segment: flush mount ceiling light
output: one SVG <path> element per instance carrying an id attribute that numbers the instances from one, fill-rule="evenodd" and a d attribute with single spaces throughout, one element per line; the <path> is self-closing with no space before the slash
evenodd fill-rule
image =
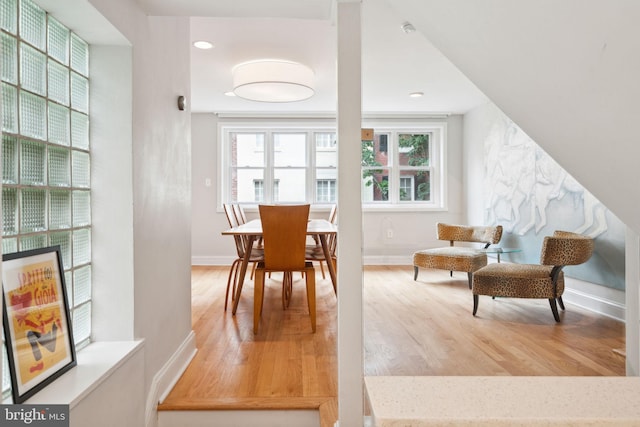
<path id="1" fill-rule="evenodd" d="M 425 94 L 422 92 L 413 92 L 408 95 L 413 98 L 418 98 L 423 96 Z"/>
<path id="2" fill-rule="evenodd" d="M 314 95 L 313 81 L 314 73 L 310 68 L 302 64 L 290 61 L 265 59 L 247 62 L 235 66 L 232 71 L 233 77 L 233 92 L 239 97 L 250 100 L 264 102 L 292 102 L 305 100 Z"/>

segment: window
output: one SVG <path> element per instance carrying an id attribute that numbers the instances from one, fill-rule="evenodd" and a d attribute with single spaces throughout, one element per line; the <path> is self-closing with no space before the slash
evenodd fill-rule
<path id="1" fill-rule="evenodd" d="M 315 203 L 334 203 L 336 199 L 337 157 L 337 146 L 335 133 L 321 130 L 284 128 L 272 129 L 263 127 L 254 129 L 230 128 L 222 130 L 223 146 L 223 158 L 228 165 L 229 175 L 221 175 L 223 190 L 222 200 L 232 203 Z"/>
<path id="2" fill-rule="evenodd" d="M 330 180 L 324 179 L 322 180 L 317 180 L 316 185 L 316 202 L 336 202 L 336 180 L 334 179 Z"/>
<path id="3" fill-rule="evenodd" d="M 262 202 L 264 199 L 264 180 L 254 180 L 255 197 L 254 201 L 258 203 Z M 278 195 L 279 181 L 276 180 L 274 183 L 273 193 L 274 202 L 277 202 L 279 199 Z"/>
<path id="4" fill-rule="evenodd" d="M 388 135 L 386 134 L 380 134 L 378 140 L 379 152 L 382 153 L 388 153 Z"/>
<path id="5" fill-rule="evenodd" d="M 221 129 L 221 171 L 230 171 L 220 175 L 221 202 L 250 204 L 263 203 L 307 203 L 328 204 L 337 202 L 337 142 L 335 129 L 318 129 L 311 126 L 272 127 L 261 125 L 234 126 L 222 124 Z M 408 208 L 441 208 L 444 176 L 443 156 L 446 125 L 442 123 L 427 122 L 407 127 L 393 124 L 367 125 L 375 129 L 373 141 L 362 141 L 362 199 L 365 209 L 383 209 L 391 207 Z"/>
<path id="6" fill-rule="evenodd" d="M 255 196 L 254 198 L 255 202 L 262 202 L 264 199 L 264 181 L 262 180 L 254 180 L 254 188 Z"/>
<path id="7" fill-rule="evenodd" d="M 337 195 L 336 191 L 337 187 L 337 141 L 335 132 L 318 132 L 314 134 L 315 142 L 315 203 L 337 203 Z"/>
<path id="8" fill-rule="evenodd" d="M 376 130 L 372 141 L 362 141 L 362 191 L 363 203 L 382 206 L 408 203 L 428 205 L 438 207 L 442 206 L 441 195 L 439 185 L 442 181 L 441 175 L 442 171 L 441 149 L 444 129 L 441 125 L 416 131 L 407 131 L 394 129 L 386 131 Z"/>
<path id="9" fill-rule="evenodd" d="M 89 342 L 91 331 L 91 218 L 89 116 L 89 45 L 30 0 L 1 0 L 0 24 L 2 41 L 2 176 L 3 254 L 60 244 L 70 305 L 75 345 L 79 347 Z M 9 375 L 3 375 L 3 392 L 8 388 Z"/>
<path id="10" fill-rule="evenodd" d="M 307 200 L 306 193 L 307 157 L 307 133 L 300 133 L 275 132 L 270 134 L 273 145 L 273 175 L 270 177 L 272 181 L 272 190 L 270 201 L 289 202 L 303 202 Z"/>
<path id="11" fill-rule="evenodd" d="M 319 150 L 334 150 L 335 152 L 336 146 L 336 137 L 334 133 L 317 133 L 316 136 L 316 148 Z"/>
<path id="12" fill-rule="evenodd" d="M 404 176 L 400 178 L 400 201 L 409 201 L 413 200 L 414 194 L 414 176 Z"/>

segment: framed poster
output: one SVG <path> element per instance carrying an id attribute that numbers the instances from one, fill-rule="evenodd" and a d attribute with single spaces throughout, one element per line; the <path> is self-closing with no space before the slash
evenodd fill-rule
<path id="1" fill-rule="evenodd" d="M 76 365 L 76 357 L 71 326 L 64 274 L 59 246 L 55 246 L 3 255 L 2 274 L 4 333 L 6 342 L 14 403 L 22 403 L 64 373 Z"/>

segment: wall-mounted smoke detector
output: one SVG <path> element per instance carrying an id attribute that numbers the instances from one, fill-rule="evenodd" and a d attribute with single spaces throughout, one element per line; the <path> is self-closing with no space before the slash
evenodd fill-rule
<path id="1" fill-rule="evenodd" d="M 401 26 L 402 31 L 407 34 L 411 33 L 416 31 L 415 27 L 410 23 L 408 22 L 404 22 Z"/>

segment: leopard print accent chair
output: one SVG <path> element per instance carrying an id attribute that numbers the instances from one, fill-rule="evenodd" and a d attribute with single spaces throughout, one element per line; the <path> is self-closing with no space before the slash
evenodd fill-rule
<path id="1" fill-rule="evenodd" d="M 487 258 L 485 253 L 480 252 L 475 248 L 463 246 L 454 246 L 454 242 L 460 242 L 483 243 L 485 248 L 500 241 L 503 231 L 502 226 L 471 226 L 437 223 L 438 240 L 446 240 L 450 241 L 450 246 L 417 251 L 413 254 L 414 280 L 417 280 L 419 267 L 447 270 L 451 272 L 456 271 L 468 272 L 469 288 L 471 289 L 473 272 L 487 265 Z"/>
<path id="2" fill-rule="evenodd" d="M 594 243 L 592 238 L 578 234 L 564 231 L 555 231 L 553 236 L 545 236 L 541 252 L 540 264 L 528 264 L 494 263 L 481 268 L 474 273 L 472 291 L 474 303 L 473 316 L 477 313 L 479 295 L 484 295 L 496 297 L 539 298 L 548 299 L 556 322 L 560 321 L 556 303 L 564 310 L 562 295 L 564 291 L 564 276 L 561 268 L 567 265 L 576 265 L 584 263 L 591 257 L 594 247 Z"/>

